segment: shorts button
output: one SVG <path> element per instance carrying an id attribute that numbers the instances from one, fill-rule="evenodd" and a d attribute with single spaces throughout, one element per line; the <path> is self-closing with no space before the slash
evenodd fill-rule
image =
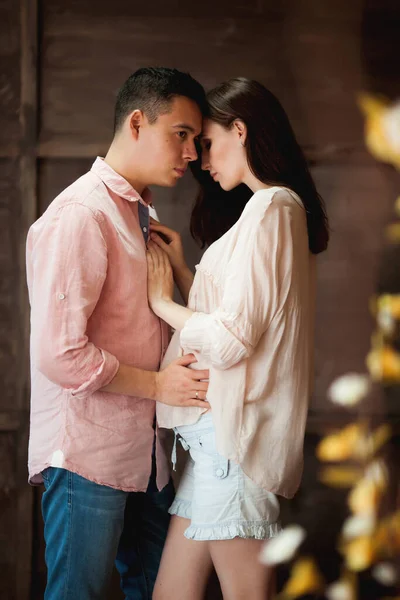
<path id="1" fill-rule="evenodd" d="M 224 473 L 223 469 L 219 468 L 218 470 L 217 468 L 216 474 L 218 477 L 222 477 L 224 474 Z"/>

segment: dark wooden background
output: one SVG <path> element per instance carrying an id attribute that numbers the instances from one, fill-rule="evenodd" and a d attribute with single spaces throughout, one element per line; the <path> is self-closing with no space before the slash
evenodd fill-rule
<path id="1" fill-rule="evenodd" d="M 114 97 L 119 86 L 138 66 L 165 65 L 187 70 L 208 88 L 225 78 L 242 75 L 259 79 L 278 95 L 287 110 L 300 141 L 307 154 L 320 192 L 325 197 L 332 228 L 332 244 L 319 261 L 315 391 L 310 412 L 309 433 L 318 433 L 328 420 L 336 418 L 326 398 L 326 388 L 335 376 L 351 370 L 363 370 L 372 326 L 367 303 L 373 291 L 382 244 L 382 229 L 391 216 L 393 202 L 400 186 L 392 170 L 373 161 L 364 150 L 362 120 L 356 105 L 357 94 L 364 89 L 400 97 L 400 3 L 396 0 L 207 0 L 200 2 L 112 0 L 0 0 L 0 380 L 0 599 L 41 598 L 45 576 L 39 507 L 40 493 L 27 485 L 26 455 L 29 418 L 29 316 L 24 269 L 25 238 L 28 227 L 39 216 L 57 193 L 88 169 L 96 155 L 103 155 L 111 139 Z M 182 231 L 191 265 L 197 262 L 201 254 L 188 235 L 187 225 L 195 188 L 189 174 L 175 190 L 155 190 L 159 218 Z M 310 485 L 306 476 L 303 491 Z"/>

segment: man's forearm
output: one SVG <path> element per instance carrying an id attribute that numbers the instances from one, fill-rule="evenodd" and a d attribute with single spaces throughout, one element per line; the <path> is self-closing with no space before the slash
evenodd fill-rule
<path id="1" fill-rule="evenodd" d="M 143 370 L 131 366 L 120 364 L 119 368 L 116 374 L 109 384 L 102 388 L 101 391 L 127 395 L 156 400 L 157 390 L 157 372 Z"/>

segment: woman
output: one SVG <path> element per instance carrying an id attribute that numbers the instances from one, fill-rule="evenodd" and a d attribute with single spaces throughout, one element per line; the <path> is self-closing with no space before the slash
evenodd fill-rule
<path id="1" fill-rule="evenodd" d="M 201 167 L 212 176 L 207 178 L 195 170 L 203 188 L 192 216 L 191 229 L 196 238 L 209 245 L 193 277 L 185 263 L 178 234 L 155 223 L 148 250 L 149 300 L 154 312 L 176 330 L 164 361 L 164 367 L 180 353 L 193 353 L 198 361 L 193 368 L 210 369 L 209 391 L 197 390 L 192 396 L 209 402 L 211 409 L 158 406 L 159 426 L 173 429 L 190 457 L 170 512 L 173 516 L 153 596 L 157 600 L 173 599 L 194 600 L 202 598 L 211 566 L 215 567 L 225 599 L 266 600 L 269 574 L 258 562 L 260 543 L 280 532 L 278 495 L 292 497 L 299 486 L 302 469 L 302 450 L 311 378 L 314 304 L 315 255 L 327 248 L 328 231 L 326 214 L 284 110 L 274 96 L 260 84 L 240 77 L 222 84 L 208 94 L 209 109 L 201 140 Z M 188 308 L 173 302 L 173 272 Z M 215 181 L 221 188 L 217 194 Z"/>

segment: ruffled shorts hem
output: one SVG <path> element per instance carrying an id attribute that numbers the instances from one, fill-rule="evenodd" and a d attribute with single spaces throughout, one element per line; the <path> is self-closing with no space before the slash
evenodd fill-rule
<path id="1" fill-rule="evenodd" d="M 248 522 L 230 521 L 232 522 L 211 525 L 203 524 L 198 525 L 193 523 L 184 531 L 185 538 L 200 541 L 230 540 L 238 537 L 248 539 L 266 540 L 277 536 L 280 532 L 282 528 L 279 522 L 271 524 L 266 521 L 252 522 Z M 169 510 L 170 514 L 182 517 L 191 520 L 191 503 L 179 499 L 175 499 Z"/>

